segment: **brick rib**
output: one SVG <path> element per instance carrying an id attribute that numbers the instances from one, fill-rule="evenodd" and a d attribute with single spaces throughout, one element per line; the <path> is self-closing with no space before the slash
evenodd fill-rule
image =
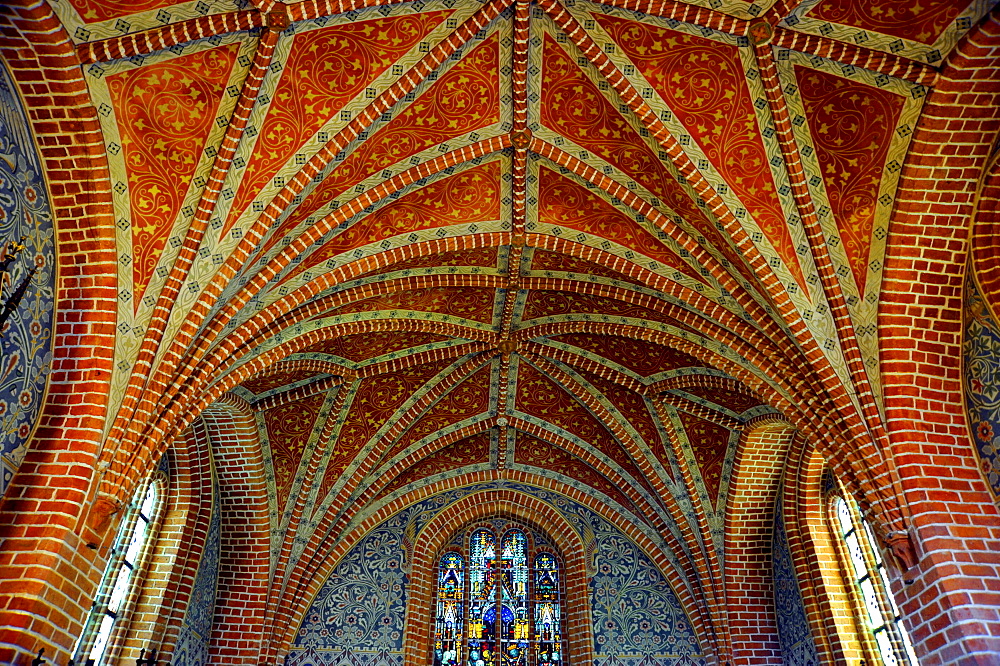
<path id="1" fill-rule="evenodd" d="M 178 45 L 214 36 L 260 28 L 265 24 L 262 15 L 256 11 L 241 11 L 200 17 L 183 21 L 158 28 L 146 30 L 118 37 L 80 44 L 76 49 L 81 64 L 85 66 L 95 63 L 127 58 L 138 55 L 145 55 Z"/>

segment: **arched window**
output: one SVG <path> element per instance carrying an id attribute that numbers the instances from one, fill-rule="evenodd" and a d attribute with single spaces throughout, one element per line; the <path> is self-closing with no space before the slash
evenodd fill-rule
<path id="1" fill-rule="evenodd" d="M 891 594 L 885 566 L 870 527 L 860 514 L 856 506 L 840 495 L 834 499 L 835 524 L 846 553 L 844 558 L 850 563 L 843 565 L 848 578 L 854 580 L 854 589 L 860 605 L 863 609 L 864 623 L 870 631 L 879 657 L 885 666 L 918 666 L 917 660 L 897 606 Z"/>
<path id="2" fill-rule="evenodd" d="M 114 544 L 91 611 L 73 651 L 75 664 L 88 664 L 90 659 L 95 666 L 103 664 L 114 632 L 129 609 L 133 591 L 140 577 L 137 573 L 148 558 L 146 556 L 155 531 L 156 520 L 162 506 L 163 484 L 162 479 L 153 479 L 148 484 L 140 500 L 133 504 L 123 520 Z"/>
<path id="3" fill-rule="evenodd" d="M 563 663 L 561 568 L 558 553 L 544 538 L 528 529 L 505 520 L 494 520 L 490 524 L 462 531 L 452 539 L 438 560 L 433 656 L 433 666 L 556 666 Z"/>

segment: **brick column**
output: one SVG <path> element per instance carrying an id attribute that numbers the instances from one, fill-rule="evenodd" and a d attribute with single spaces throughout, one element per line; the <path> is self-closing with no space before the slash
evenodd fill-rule
<path id="1" fill-rule="evenodd" d="M 729 606 L 729 615 L 733 664 L 772 664 L 776 666 L 784 664 L 778 637 L 775 613 L 773 569 L 770 551 L 778 488 L 789 446 L 795 432 L 787 423 L 763 425 L 743 434 L 727 510 L 725 566 L 726 601 Z"/>
<path id="2" fill-rule="evenodd" d="M 0 53 L 11 70 L 25 102 L 52 198 L 58 262 L 53 368 L 37 431 L 0 507 L 0 664 L 30 663 L 31 656 L 43 647 L 50 662 L 65 663 L 103 569 L 107 536 L 114 533 L 117 516 L 112 514 L 96 532 L 87 524 L 90 490 L 105 414 L 113 351 L 116 301 L 114 241 L 110 189 L 102 137 L 73 46 L 46 2 L 22 0 L 0 2 Z"/>
<path id="3" fill-rule="evenodd" d="M 962 286 L 968 251 L 968 230 L 984 166 L 1000 123 L 1000 23 L 996 9 L 956 47 L 925 106 L 902 177 L 898 204 L 892 220 L 879 323 L 888 435 L 912 519 L 911 535 L 919 562 L 893 584 L 922 664 L 997 664 L 1000 653 L 1000 515 L 978 471 L 963 410 L 960 379 Z"/>

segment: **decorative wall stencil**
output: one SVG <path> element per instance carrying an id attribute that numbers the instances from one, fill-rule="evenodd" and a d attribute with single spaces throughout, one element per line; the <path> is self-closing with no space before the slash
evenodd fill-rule
<path id="1" fill-rule="evenodd" d="M 424 332 L 394 331 L 375 331 L 369 333 L 345 336 L 324 341 L 302 349 L 300 353 L 318 353 L 329 354 L 356 362 L 390 353 L 437 342 L 442 342 L 452 339 L 447 336 Z"/>
<path id="2" fill-rule="evenodd" d="M 678 413 L 707 491 L 711 505 L 715 506 L 717 502 L 731 434 L 727 428 L 684 412 Z"/>
<path id="3" fill-rule="evenodd" d="M 551 472 L 568 477 L 597 490 L 627 509 L 635 511 L 634 504 L 615 483 L 581 459 L 552 444 L 523 433 L 519 433 L 515 450 L 514 463 Z"/>
<path id="4" fill-rule="evenodd" d="M 424 412 L 419 421 L 409 429 L 399 439 L 387 455 L 387 459 L 391 459 L 398 454 L 422 439 L 461 421 L 486 413 L 491 408 L 490 383 L 492 367 L 487 363 L 463 380 Z"/>
<path id="5" fill-rule="evenodd" d="M 441 267 L 484 267 L 496 270 L 500 248 L 492 247 L 486 247 L 444 252 L 436 254 L 414 257 L 362 274 L 364 276 L 382 274 L 410 269 Z M 481 184 L 484 188 L 487 184 Z"/>
<path id="6" fill-rule="evenodd" d="M 656 260 L 668 267 L 681 271 L 696 281 L 703 283 L 704 279 L 695 269 L 670 250 L 650 232 L 643 228 L 631 217 L 627 216 L 596 194 L 546 168 L 540 168 L 539 173 L 538 217 L 540 221 L 585 232 L 609 239 L 645 256 Z"/>
<path id="7" fill-rule="evenodd" d="M 543 96 L 541 104 L 541 119 L 544 124 L 585 148 L 591 150 L 626 173 L 658 196 L 672 209 L 695 224 L 695 219 L 704 222 L 705 218 L 688 195 L 679 188 L 664 164 L 616 108 L 604 96 L 597 86 L 586 77 L 580 68 L 549 35 L 544 38 Z"/>
<path id="8" fill-rule="evenodd" d="M 307 398 L 278 406 L 267 410 L 264 414 L 268 437 L 277 502 L 279 510 L 284 507 L 296 473 L 310 437 L 315 427 L 322 406 L 326 397 L 325 392 Z"/>
<path id="9" fill-rule="evenodd" d="M 403 663 L 402 647 L 407 578 L 404 572 L 405 556 L 403 538 L 410 513 L 404 510 L 377 527 L 363 539 L 340 561 L 306 613 L 293 645 L 287 662 L 290 666 L 307 663 L 301 653 L 304 648 L 326 653 L 317 664 L 364 666 L 386 663 L 394 665 Z"/>
<path id="10" fill-rule="evenodd" d="M 782 503 L 780 499 L 783 495 L 783 488 L 779 488 L 771 544 L 774 581 L 775 611 L 779 637 L 784 663 L 790 666 L 815 666 L 820 663 L 811 634 L 803 601 L 796 577 L 784 522 Z"/>
<path id="11" fill-rule="evenodd" d="M 477 46 L 446 72 L 423 94 L 385 125 L 373 133 L 371 138 L 344 159 L 324 181 L 299 206 L 286 223 L 293 226 L 327 202 L 372 174 L 426 148 L 498 122 L 500 114 L 499 45 L 497 38 L 492 37 Z"/>
<path id="12" fill-rule="evenodd" d="M 25 280 L 32 267 L 37 269 L 16 311 L 5 323 L 0 335 L 0 478 L 0 497 L 4 494 L 11 479 L 23 459 L 30 436 L 37 422 L 51 367 L 52 327 L 54 312 L 55 260 L 52 213 L 40 157 L 33 141 L 27 113 L 4 61 L 0 59 L 0 254 L 6 249 L 7 243 L 23 238 L 25 247 L 9 266 L 10 280 L 0 288 L 0 307 Z"/>
<path id="13" fill-rule="evenodd" d="M 568 432 L 596 449 L 604 460 L 615 464 L 640 485 L 646 487 L 646 480 L 627 453 L 608 430 L 606 425 L 601 422 L 574 396 L 570 393 L 571 389 L 551 379 L 528 363 L 521 363 L 518 372 L 516 407 L 518 411 L 533 415 Z"/>
<path id="14" fill-rule="evenodd" d="M 902 57 L 937 66 L 952 50 L 963 36 L 969 32 L 996 3 L 991 0 L 934 0 L 916 3 L 905 0 L 879 0 L 869 3 L 854 0 L 843 2 L 829 2 L 825 0 L 800 0 L 778 25 L 792 27 L 798 32 L 822 36 L 839 41 L 862 44 L 869 49 L 891 53 Z"/>
<path id="15" fill-rule="evenodd" d="M 969 0 L 932 0 L 916 3 L 909 0 L 851 0 L 844 2 L 821 2 L 808 13 L 811 18 L 872 31 L 932 45 L 942 32 L 970 4 Z"/>
<path id="16" fill-rule="evenodd" d="M 500 163 L 494 160 L 485 164 L 436 181 L 409 193 L 358 221 L 342 232 L 316 252 L 311 253 L 298 269 L 289 274 L 290 277 L 358 247 L 389 237 L 447 225 L 489 222 L 500 218 Z"/>
<path id="17" fill-rule="evenodd" d="M 536 272 L 565 272 L 583 275 L 593 275 L 629 283 L 643 285 L 642 281 L 630 277 L 599 264 L 556 252 L 539 249 L 535 249 L 532 256 L 531 271 Z"/>
<path id="18" fill-rule="evenodd" d="M 584 294 L 568 291 L 531 290 L 527 296 L 522 316 L 524 320 L 562 315 L 585 314 L 599 311 L 609 316 L 657 321 L 672 326 L 697 332 L 686 324 L 656 310 L 637 305 L 615 298 L 591 294 Z"/>
<path id="19" fill-rule="evenodd" d="M 702 398 L 739 414 L 762 404 L 760 400 L 750 394 L 716 387 L 694 386 L 684 386 L 684 392 Z"/>
<path id="20" fill-rule="evenodd" d="M 619 532 L 606 529 L 602 533 L 595 530 L 597 541 L 597 573 L 591 580 L 592 606 L 595 640 L 595 666 L 617 664 L 628 666 L 655 663 L 666 664 L 664 657 L 694 653 L 698 648 L 682 638 L 691 632 L 689 621 L 682 611 L 674 593 L 655 566 L 632 541 Z"/>
<path id="21" fill-rule="evenodd" d="M 596 20 L 637 67 L 695 140 L 735 194 L 765 232 L 801 287 L 805 290 L 804 277 L 768 165 L 769 159 L 759 133 L 755 108 L 748 88 L 744 68 L 738 48 L 712 39 L 621 18 L 594 14 Z"/>
<path id="22" fill-rule="evenodd" d="M 108 76 L 107 81 L 117 120 L 128 174 L 133 240 L 134 307 L 137 308 L 187 191 L 214 120 L 239 48 L 236 43 L 190 54 L 164 62 Z"/>
<path id="23" fill-rule="evenodd" d="M 446 473 L 466 466 L 489 462 L 491 438 L 490 432 L 486 431 L 460 440 L 446 446 L 415 464 L 398 476 L 380 492 L 380 497 L 388 494 L 404 486 L 436 474 Z"/>
<path id="24" fill-rule="evenodd" d="M 634 429 L 640 441 L 650 449 L 658 459 L 665 459 L 664 445 L 655 421 L 643 396 L 619 384 L 594 374 L 586 372 L 579 372 L 583 377 L 608 400 L 611 405 L 621 414 Z"/>
<path id="25" fill-rule="evenodd" d="M 87 23 L 97 23 L 145 11 L 153 11 L 169 7 L 176 4 L 176 0 L 139 0 L 134 2 L 129 0 L 67 0 L 77 11 L 82 19 Z"/>
<path id="26" fill-rule="evenodd" d="M 484 323 L 492 323 L 497 293 L 493 287 L 429 287 L 396 292 L 354 302 L 331 311 L 331 314 L 344 314 L 377 310 L 410 310 L 422 312 L 435 312 Z"/>
<path id="27" fill-rule="evenodd" d="M 274 93 L 265 119 L 260 128 L 253 160 L 249 161 L 230 211 L 230 221 L 234 220 L 257 195 L 262 186 L 334 115 L 452 13 L 445 11 L 368 20 L 304 31 L 294 36 L 294 43 Z"/>
<path id="28" fill-rule="evenodd" d="M 550 339 L 556 342 L 565 343 L 599 355 L 645 377 L 672 370 L 690 367 L 702 367 L 704 364 L 694 357 L 670 347 L 652 344 L 645 341 L 615 336 L 602 336 L 580 333 L 554 336 Z"/>
<path id="29" fill-rule="evenodd" d="M 994 501 L 1000 505 L 1000 325 L 983 296 L 974 278 L 973 270 L 969 268 L 966 275 L 964 301 L 963 381 L 966 407 L 973 447 L 978 456 L 980 469 L 994 496 Z"/>
<path id="30" fill-rule="evenodd" d="M 414 366 L 390 374 L 361 379 L 347 413 L 337 417 L 340 421 L 340 429 L 336 436 L 336 447 L 325 470 L 318 497 L 323 499 L 358 452 L 366 445 L 409 397 L 426 390 L 425 384 L 451 363 L 449 358 L 440 361 Z"/>
<path id="31" fill-rule="evenodd" d="M 872 240 L 872 231 L 886 157 L 905 99 L 891 92 L 817 70 L 797 67 L 796 71 L 800 96 L 805 106 L 810 130 L 830 204 L 860 292 L 864 293 Z"/>
<path id="32" fill-rule="evenodd" d="M 498 485 L 491 483 L 450 490 L 411 505 L 377 526 L 345 555 L 321 589 L 305 616 L 288 657 L 288 666 L 402 666 L 403 625 L 408 581 L 403 571 L 405 564 L 404 534 L 418 534 L 428 522 L 454 502 L 477 491 L 494 488 Z M 589 586 L 594 638 L 595 665 L 657 666 L 687 664 L 699 666 L 705 663 L 692 627 L 674 591 L 647 555 L 617 528 L 587 508 L 554 493 L 522 484 L 503 484 L 507 488 L 541 499 L 561 513 L 577 532 L 593 540 L 596 569 Z"/>
<path id="33" fill-rule="evenodd" d="M 216 597 L 220 558 L 221 534 L 221 500 L 217 483 L 213 473 L 212 493 L 213 491 L 212 514 L 205 546 L 192 589 L 190 602 L 183 622 L 179 630 L 177 641 L 170 662 L 173 666 L 203 666 L 208 663 L 209 651 Z"/>
<path id="34" fill-rule="evenodd" d="M 275 389 L 296 383 L 307 379 L 315 375 L 315 371 L 309 370 L 300 370 L 296 371 L 280 372 L 266 375 L 262 377 L 247 379 L 241 385 L 255 394 L 259 395 Z"/>

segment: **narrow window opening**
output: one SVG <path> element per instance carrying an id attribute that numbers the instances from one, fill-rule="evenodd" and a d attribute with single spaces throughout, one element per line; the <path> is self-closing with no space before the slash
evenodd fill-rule
<path id="1" fill-rule="evenodd" d="M 138 581 L 138 572 L 151 539 L 157 511 L 160 505 L 161 481 L 153 480 L 148 485 L 140 503 L 132 509 L 125 519 L 117 536 L 92 609 L 73 651 L 75 663 L 90 660 L 96 666 L 100 666 L 108 653 L 113 633 L 129 606 L 130 594 L 135 588 Z"/>

